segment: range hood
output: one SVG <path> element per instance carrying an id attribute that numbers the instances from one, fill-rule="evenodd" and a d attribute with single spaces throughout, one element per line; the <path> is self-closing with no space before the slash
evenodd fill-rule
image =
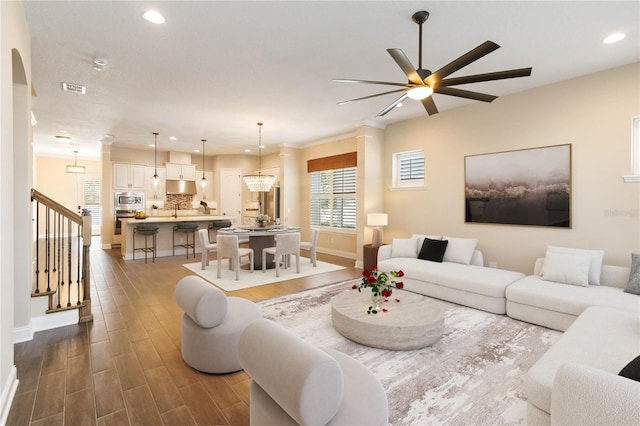
<path id="1" fill-rule="evenodd" d="M 170 195 L 173 194 L 179 194 L 194 195 L 197 193 L 196 189 L 196 185 L 195 181 L 179 180 L 166 180 L 166 193 Z"/>

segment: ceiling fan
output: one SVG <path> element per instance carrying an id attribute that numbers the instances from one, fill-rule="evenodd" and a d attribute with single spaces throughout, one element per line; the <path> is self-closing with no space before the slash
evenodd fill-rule
<path id="1" fill-rule="evenodd" d="M 433 115 L 439 112 L 431 95 L 434 93 L 459 97 L 486 102 L 492 102 L 497 96 L 451 87 L 458 85 L 496 80 L 530 76 L 532 68 L 531 67 L 450 78 L 446 77 L 497 49 L 499 45 L 491 41 L 485 42 L 434 72 L 422 68 L 422 26 L 429 16 L 428 11 L 418 11 L 412 15 L 413 21 L 419 25 L 419 62 L 416 70 L 403 51 L 397 48 L 387 49 L 388 52 L 406 75 L 408 79 L 407 83 L 346 79 L 333 79 L 334 82 L 372 84 L 403 87 L 398 89 L 340 102 L 337 105 L 341 105 L 356 101 L 368 99 L 389 94 L 403 92 L 401 96 L 379 113 L 377 118 L 385 115 L 408 97 L 412 99 L 420 100 L 429 115 Z"/>

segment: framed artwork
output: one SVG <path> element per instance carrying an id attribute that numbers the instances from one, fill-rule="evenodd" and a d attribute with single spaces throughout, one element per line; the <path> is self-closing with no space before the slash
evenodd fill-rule
<path id="1" fill-rule="evenodd" d="M 469 156 L 465 156 L 465 223 L 487 223 L 571 228 L 571 144 L 552 146 Z"/>

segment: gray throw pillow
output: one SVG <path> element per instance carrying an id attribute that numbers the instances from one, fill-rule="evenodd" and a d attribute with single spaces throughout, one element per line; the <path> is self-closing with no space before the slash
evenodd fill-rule
<path id="1" fill-rule="evenodd" d="M 640 295 L 640 254 L 632 253 L 632 262 L 631 266 L 630 271 L 629 281 L 626 288 L 625 288 L 624 292 Z"/>

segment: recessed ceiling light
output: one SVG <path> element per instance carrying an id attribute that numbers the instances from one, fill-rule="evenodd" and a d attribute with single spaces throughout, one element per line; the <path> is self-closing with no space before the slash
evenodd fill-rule
<path id="1" fill-rule="evenodd" d="M 155 144 L 148 144 L 149 147 L 155 147 Z"/>
<path id="2" fill-rule="evenodd" d="M 155 24 L 163 24 L 165 21 L 164 17 L 158 12 L 153 10 L 148 10 L 150 11 L 145 12 L 143 16 L 146 20 Z"/>
<path id="3" fill-rule="evenodd" d="M 170 140 L 174 141 L 178 139 L 174 136 L 170 136 L 169 139 Z"/>
<path id="4" fill-rule="evenodd" d="M 615 43 L 622 40 L 626 37 L 626 34 L 622 33 L 613 33 L 604 38 L 602 41 L 603 44 L 608 44 Z"/>
<path id="5" fill-rule="evenodd" d="M 251 150 L 247 148 L 243 150 L 245 151 L 243 152 L 247 153 L 251 152 Z"/>
<path id="6" fill-rule="evenodd" d="M 199 153 L 201 151 L 199 149 L 195 149 L 193 150 L 195 153 Z"/>

